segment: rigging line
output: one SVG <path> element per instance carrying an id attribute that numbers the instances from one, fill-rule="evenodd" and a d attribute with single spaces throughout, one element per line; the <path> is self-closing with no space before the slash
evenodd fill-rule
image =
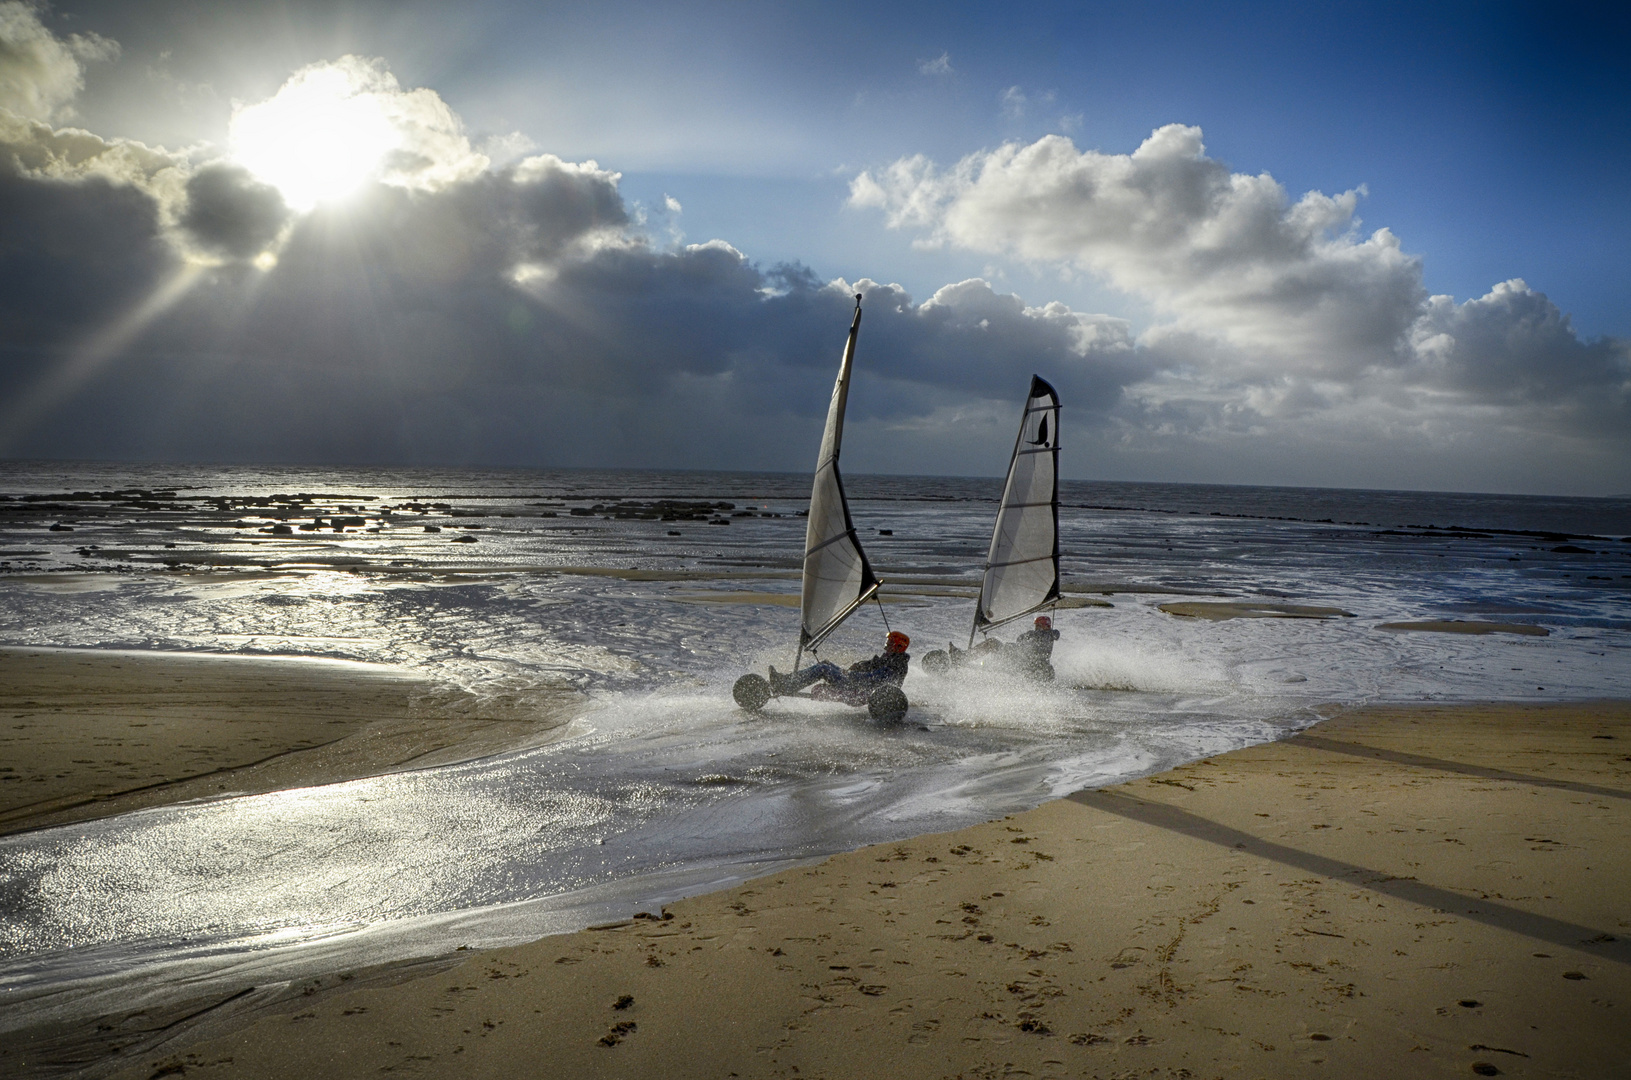
<path id="1" fill-rule="evenodd" d="M 994 619 L 981 616 L 980 621 L 977 625 L 980 633 L 988 636 L 996 630 L 1043 608 L 1048 607 L 1052 610 L 1051 604 L 1045 601 L 1012 615 L 1007 615 L 1000 619 Z"/>
<path id="2" fill-rule="evenodd" d="M 806 551 L 806 560 L 810 556 L 843 539 L 852 539 L 859 551 L 859 542 L 855 530 L 852 526 L 844 532 L 835 534 Z"/>
<path id="3" fill-rule="evenodd" d="M 987 564 L 987 570 L 1006 567 L 1026 565 L 1033 563 L 1053 560 L 1054 555 L 1051 553 L 1028 559 L 1014 560 L 1003 562 L 995 562 Z"/>
<path id="4" fill-rule="evenodd" d="M 885 624 L 886 634 L 892 631 L 884 608 L 881 602 L 881 598 L 878 592 L 873 592 L 873 599 L 877 604 L 881 616 Z"/>

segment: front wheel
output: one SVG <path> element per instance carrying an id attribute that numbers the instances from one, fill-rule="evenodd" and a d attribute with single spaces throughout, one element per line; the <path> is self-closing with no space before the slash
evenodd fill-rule
<path id="1" fill-rule="evenodd" d="M 733 686 L 732 694 L 735 701 L 740 707 L 751 713 L 759 713 L 772 696 L 770 684 L 765 678 L 756 674 L 747 674 L 738 679 Z"/>
<path id="2" fill-rule="evenodd" d="M 870 716 L 875 720 L 885 723 L 896 723 L 903 719 L 908 709 L 908 700 L 901 688 L 891 685 L 884 685 L 873 690 L 866 701 Z"/>
<path id="3" fill-rule="evenodd" d="M 948 653 L 943 650 L 935 650 L 925 655 L 922 661 L 922 665 L 925 670 L 934 674 L 942 674 L 949 670 L 951 663 Z"/>

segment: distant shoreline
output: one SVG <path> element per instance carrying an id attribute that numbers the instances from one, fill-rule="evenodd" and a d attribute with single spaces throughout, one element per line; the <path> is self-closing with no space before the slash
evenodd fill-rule
<path id="1" fill-rule="evenodd" d="M 389 472 L 466 473 L 667 475 L 730 476 L 743 475 L 787 478 L 807 485 L 810 474 L 801 465 L 782 469 L 744 469 L 637 466 L 632 467 L 495 464 L 490 465 L 272 461 L 200 461 L 75 458 L 14 458 L 0 456 L 0 478 L 10 469 L 70 467 L 116 469 L 161 469 Z M 1631 491 L 1590 495 L 1543 492 L 1495 491 L 1255 483 L 1231 481 L 1122 479 L 1061 476 L 1061 483 L 1188 488 L 1210 488 L 1309 493 L 1333 493 L 1423 496 L 1463 496 L 1483 498 L 1513 498 L 1607 500 L 1631 500 Z M 1001 474 L 889 473 L 854 471 L 845 474 L 848 481 L 917 479 L 1002 482 Z"/>

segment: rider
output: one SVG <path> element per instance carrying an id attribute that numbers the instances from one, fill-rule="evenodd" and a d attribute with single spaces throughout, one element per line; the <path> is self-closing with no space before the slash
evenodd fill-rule
<path id="1" fill-rule="evenodd" d="M 1054 644 L 1060 637 L 1060 631 L 1053 628 L 1051 618 L 1046 615 L 1038 615 L 1034 621 L 1033 629 L 1020 635 L 1010 647 L 1015 652 L 1016 658 L 1021 658 L 1029 664 L 1040 667 L 1049 663 Z"/>
<path id="2" fill-rule="evenodd" d="M 852 664 L 847 671 L 830 662 L 820 661 L 804 669 L 784 675 L 770 667 L 770 684 L 773 692 L 779 695 L 790 694 L 819 681 L 834 687 L 900 685 L 907 675 L 910 656 L 906 651 L 910 643 L 909 637 L 902 632 L 892 631 L 887 635 L 885 651 L 873 658 Z"/>
<path id="3" fill-rule="evenodd" d="M 1043 669 L 1049 666 L 1054 643 L 1060 638 L 1060 632 L 1052 627 L 1051 617 L 1039 614 L 1034 621 L 1032 630 L 1024 632 L 1012 643 L 1004 643 L 993 637 L 987 637 L 967 651 L 966 660 L 977 659 L 982 653 L 994 658 L 1000 658 L 1001 662 L 1029 669 Z M 953 662 L 965 662 L 965 652 L 957 648 L 954 643 L 947 648 Z"/>

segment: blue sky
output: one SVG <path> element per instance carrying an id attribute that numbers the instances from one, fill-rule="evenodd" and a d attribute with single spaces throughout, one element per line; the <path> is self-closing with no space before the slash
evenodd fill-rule
<path id="1" fill-rule="evenodd" d="M 1631 478 L 1615 461 L 1624 445 L 1626 385 L 1626 249 L 1631 233 L 1625 177 L 1631 172 L 1631 21 L 1617 5 L 1453 4 L 582 5 L 578 4 L 209 4 L 125 1 L 32 8 L 51 35 L 93 34 L 118 42 L 117 56 L 84 61 L 81 90 L 45 121 L 187 154 L 191 170 L 227 144 L 234 111 L 274 96 L 295 71 L 350 55 L 378 59 L 404 90 L 433 90 L 495 169 L 540 153 L 613 171 L 631 224 L 655 251 L 721 238 L 764 271 L 783 261 L 807 266 L 817 281 L 897 283 L 920 306 L 945 286 L 976 276 L 1034 309 L 1055 300 L 1084 317 L 1121 319 L 1143 374 L 1125 374 L 1102 402 L 1099 457 L 1083 475 L 1372 485 L 1549 488 L 1571 475 L 1575 490 L 1624 490 Z M 1073 210 L 992 204 L 989 190 L 946 185 L 959 164 L 995 175 L 998 150 L 1065 135 L 1090 171 L 1124 159 L 1167 124 L 1200 129 L 1189 147 L 1222 177 L 1272 176 L 1289 208 L 1309 192 L 1358 198 L 1328 229 L 1355 239 L 1312 259 L 1320 273 L 1369 255 L 1362 242 L 1386 227 L 1403 256 L 1409 334 L 1389 340 L 1423 368 L 1405 380 L 1419 398 L 1402 413 L 1359 412 L 1361 399 L 1399 406 L 1402 382 L 1383 387 L 1311 354 L 1337 340 L 1281 327 L 1239 324 L 1211 285 L 1188 276 L 1197 250 L 1124 272 L 1143 252 L 1089 241 L 1067 249 L 1006 239 Z M 895 384 L 896 423 L 879 412 L 876 446 L 907 436 L 928 439 L 909 461 L 934 461 L 933 417 L 998 411 L 996 395 L 961 399 L 927 373 L 916 398 Z M 1351 454 L 1300 454 L 1320 408 L 1337 415 L 1355 446 L 1395 440 L 1360 465 Z M 1495 306 L 1525 325 L 1551 320 L 1553 338 L 1480 360 L 1470 342 L 1512 340 L 1492 319 Z M 928 169 L 859 198 L 857 176 L 880 179 L 918 154 Z M 1531 364 L 1540 390 L 1520 401 L 1490 388 Z M 1552 368 L 1580 371 L 1568 390 L 1597 412 L 1570 415 Z M 492 452 L 515 463 L 548 463 L 546 449 L 509 444 Z M 10 450 L 73 448 L 44 438 L 45 422 Z M 1483 307 L 1415 309 L 1434 293 Z M 1513 449 L 1510 463 L 1487 460 L 1497 430 Z M 1447 340 L 1463 375 L 1439 378 Z M 1176 419 L 1177 386 L 1203 381 Z M 175 452 L 137 438 L 131 454 Z M 1224 435 L 1229 409 L 1255 412 Z M 1288 334 L 1303 343 L 1270 363 Z M 932 193 L 934 213 L 906 209 Z M 1529 292 L 1493 290 L 1521 278 Z M 694 464 L 732 464 L 705 453 Z"/>

